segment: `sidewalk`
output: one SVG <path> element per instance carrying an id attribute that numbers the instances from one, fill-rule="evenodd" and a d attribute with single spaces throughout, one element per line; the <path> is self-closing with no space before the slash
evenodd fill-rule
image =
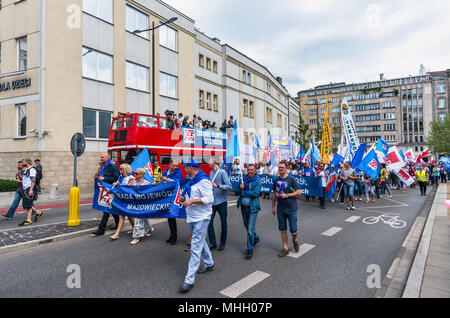
<path id="1" fill-rule="evenodd" d="M 420 243 L 402 298 L 450 298 L 450 209 L 447 209 L 444 204 L 446 200 L 450 200 L 450 183 L 440 185 L 435 197 Z"/>

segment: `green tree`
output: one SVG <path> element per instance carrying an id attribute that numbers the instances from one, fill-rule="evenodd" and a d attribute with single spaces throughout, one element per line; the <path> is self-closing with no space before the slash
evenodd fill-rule
<path id="1" fill-rule="evenodd" d="M 435 120 L 431 123 L 431 132 L 427 139 L 428 146 L 433 153 L 445 154 L 450 153 L 450 116 L 447 115 L 443 121 Z"/>
<path id="2" fill-rule="evenodd" d="M 309 125 L 305 123 L 301 115 L 301 113 L 299 113 L 299 122 L 298 129 L 295 133 L 295 142 L 299 145 L 303 145 L 305 153 L 309 148 L 309 144 L 311 137 L 312 134 L 309 128 Z"/>

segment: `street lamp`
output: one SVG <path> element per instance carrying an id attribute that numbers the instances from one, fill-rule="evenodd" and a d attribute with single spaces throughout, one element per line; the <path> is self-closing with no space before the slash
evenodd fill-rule
<path id="1" fill-rule="evenodd" d="M 178 18 L 174 17 L 167 21 L 159 24 L 159 25 L 155 27 L 155 24 L 156 23 L 152 22 L 152 28 L 144 30 L 136 30 L 131 33 L 136 34 L 138 34 L 144 32 L 152 31 L 152 41 L 151 39 L 152 45 L 152 114 L 155 115 L 155 32 L 153 31 L 161 26 L 175 22 Z"/>

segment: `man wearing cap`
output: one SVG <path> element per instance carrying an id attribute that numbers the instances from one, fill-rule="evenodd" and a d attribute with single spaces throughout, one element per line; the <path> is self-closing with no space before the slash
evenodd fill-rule
<path id="1" fill-rule="evenodd" d="M 184 282 L 179 289 L 181 293 L 187 293 L 193 288 L 197 271 L 201 274 L 214 270 L 214 264 L 210 250 L 206 241 L 206 236 L 212 213 L 212 206 L 214 199 L 212 184 L 207 174 L 200 170 L 200 164 L 194 161 L 192 161 L 184 166 L 191 167 L 189 173 L 191 177 L 186 187 L 187 191 L 186 197 L 182 198 L 184 207 L 186 207 L 187 221 L 192 234 L 191 249 L 191 255 L 187 273 Z M 203 259 L 204 265 L 200 268 L 201 259 Z"/>

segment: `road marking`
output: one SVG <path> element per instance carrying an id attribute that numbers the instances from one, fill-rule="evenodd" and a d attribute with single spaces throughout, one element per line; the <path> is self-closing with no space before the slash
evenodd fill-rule
<path id="1" fill-rule="evenodd" d="M 386 214 L 386 211 L 381 211 L 371 210 L 359 209 L 358 211 L 368 212 L 373 213 Z M 394 215 L 400 216 L 401 215 L 397 213 L 393 213 L 389 212 L 389 214 Z"/>
<path id="2" fill-rule="evenodd" d="M 362 217 L 359 216 L 353 216 L 345 220 L 345 222 L 352 223 L 353 223 L 357 221 Z"/>
<path id="3" fill-rule="evenodd" d="M 390 268 L 386 276 L 387 278 L 392 279 L 394 275 L 398 265 L 400 261 L 400 258 L 396 258 Z"/>
<path id="4" fill-rule="evenodd" d="M 396 203 L 400 204 L 402 206 L 407 206 L 405 207 L 409 206 L 409 205 L 402 202 L 397 201 L 389 198 L 383 198 L 386 200 Z"/>
<path id="5" fill-rule="evenodd" d="M 331 237 L 332 236 L 333 236 L 342 230 L 344 229 L 337 227 L 333 227 L 326 231 L 327 232 L 322 233 L 322 235 Z"/>
<path id="6" fill-rule="evenodd" d="M 301 245 L 298 253 L 296 252 L 290 253 L 288 256 L 295 258 L 298 258 L 302 256 L 317 246 L 310 244 L 304 244 L 302 245 Z"/>
<path id="7" fill-rule="evenodd" d="M 255 271 L 255 272 L 248 276 L 235 283 L 227 288 L 221 291 L 220 293 L 228 297 L 232 298 L 236 298 L 251 288 L 256 285 L 270 276 L 271 275 L 260 271 Z"/>
<path id="8" fill-rule="evenodd" d="M 377 217 L 367 217 L 363 219 L 363 223 L 367 224 L 368 225 L 372 225 L 376 224 L 380 222 L 388 225 L 395 229 L 401 229 L 406 227 L 407 226 L 407 222 L 400 220 L 398 215 L 396 216 L 391 215 L 386 213 L 381 215 Z"/>

